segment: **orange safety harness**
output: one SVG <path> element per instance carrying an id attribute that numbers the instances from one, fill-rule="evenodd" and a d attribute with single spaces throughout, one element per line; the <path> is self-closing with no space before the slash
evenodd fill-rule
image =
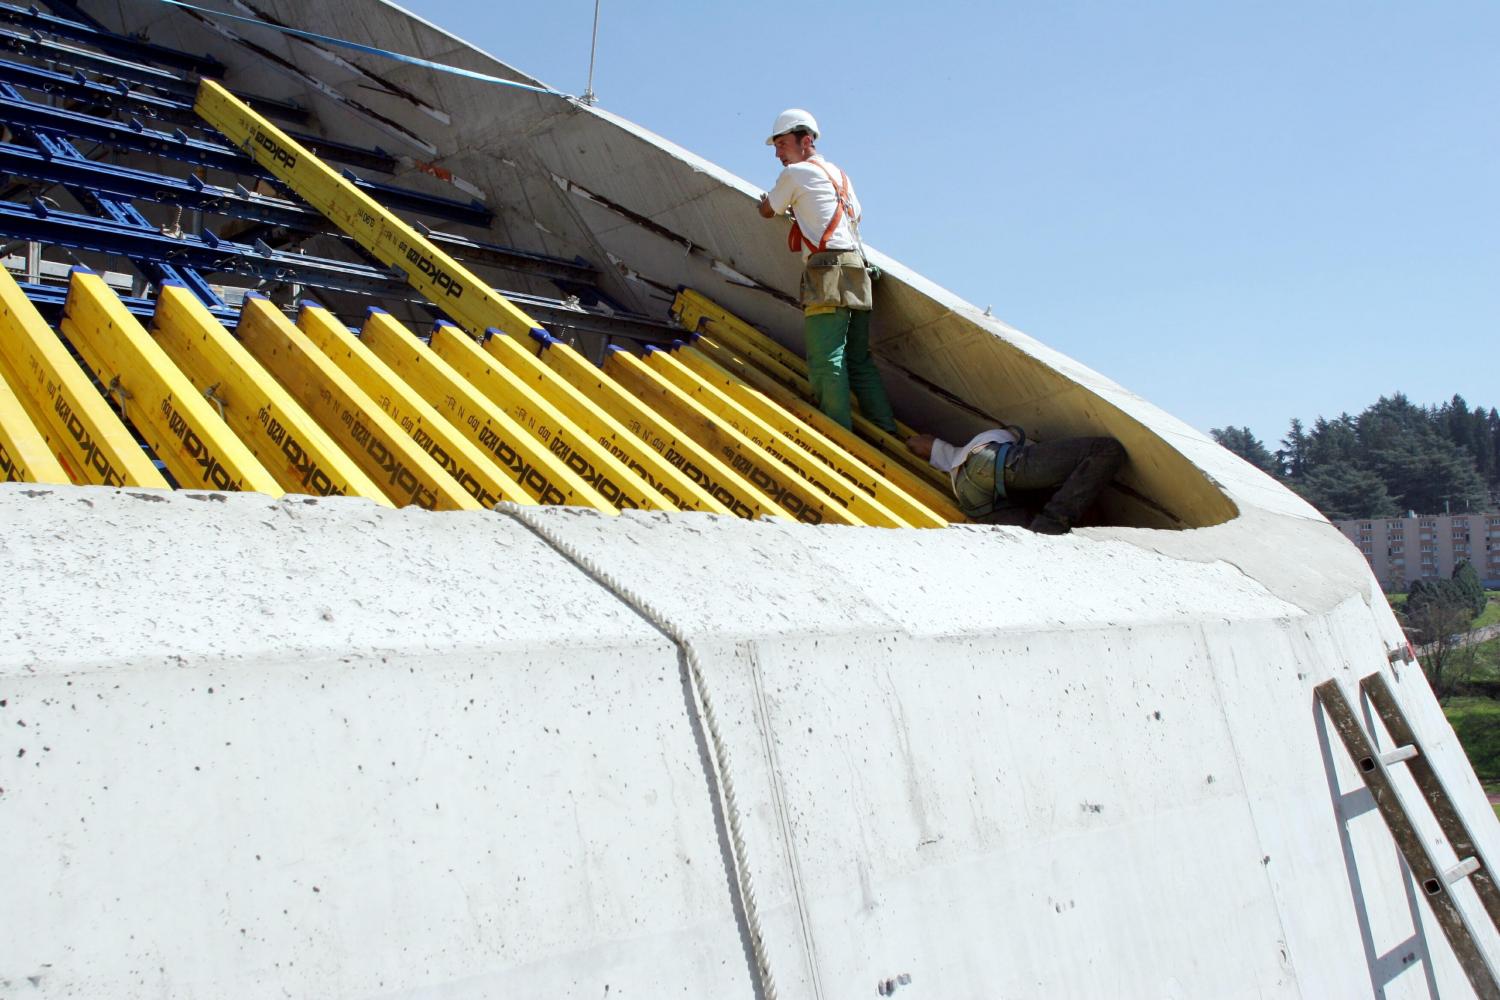
<path id="1" fill-rule="evenodd" d="M 788 247 L 791 252 L 800 252 L 804 246 L 811 252 L 817 253 L 826 251 L 828 242 L 846 211 L 849 199 L 850 183 L 847 174 L 840 169 L 842 184 L 837 183 L 827 165 L 820 159 L 808 160 L 822 169 L 834 189 L 837 203 L 836 209 L 816 246 L 808 240 L 795 216 L 788 235 Z M 852 220 L 853 213 L 851 208 L 849 214 Z"/>

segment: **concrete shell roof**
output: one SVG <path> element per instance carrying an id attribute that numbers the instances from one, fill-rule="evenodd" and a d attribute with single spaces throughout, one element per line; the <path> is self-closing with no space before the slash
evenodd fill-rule
<path id="1" fill-rule="evenodd" d="M 1463 993 L 1463 972 L 1420 920 L 1408 876 L 1354 795 L 1354 762 L 1333 744 L 1313 689 L 1329 678 L 1351 691 L 1372 670 L 1403 684 L 1401 699 L 1491 857 L 1500 830 L 1420 670 L 1397 661 L 1404 637 L 1358 550 L 1294 494 L 1143 399 L 881 254 L 875 351 L 906 421 L 955 438 L 1003 418 L 1044 437 L 1102 431 L 1121 438 L 1131 459 L 1102 526 L 1055 538 L 997 525 L 919 531 L 762 522 L 711 514 L 506 505 L 440 515 L 344 497 L 0 484 L 0 573 L 9 581 L 0 668 L 2 864 L 17 886 L 0 898 L 0 986 L 26 980 L 43 995 L 606 995 L 770 996 L 839 995 L 974 995 L 1120 996 L 1339 995 L 1420 955 L 1431 993 Z M 598 264 L 615 299 L 657 317 L 686 284 L 794 346 L 798 268 L 775 227 L 751 224 L 757 188 L 627 121 L 570 100 L 299 41 L 257 25 L 206 21 L 156 0 L 85 0 L 112 28 L 222 60 L 229 86 L 306 106 L 310 132 L 403 156 L 398 183 L 442 195 L 481 191 L 496 222 L 464 235 Z M 394 6 L 373 0 L 202 0 L 207 5 L 528 83 L 532 79 Z"/>
<path id="2" fill-rule="evenodd" d="M 791 346 L 800 339 L 800 315 L 793 302 L 799 264 L 785 249 L 778 228 L 748 224 L 759 188 L 633 123 L 563 96 L 513 88 L 304 40 L 241 22 L 217 21 L 147 0 L 129 0 L 97 14 L 118 29 L 144 33 L 155 42 L 211 53 L 225 63 L 227 84 L 308 106 L 315 130 L 333 139 L 381 147 L 404 158 L 399 183 L 452 197 L 464 193 L 432 175 L 431 166 L 452 172 L 464 189 L 477 188 L 497 217 L 489 232 L 468 233 L 525 249 L 586 259 L 602 267 L 609 293 L 640 312 L 664 316 L 673 291 L 684 284 L 703 292 Z M 1106 513 L 1114 523 L 1152 529 L 1241 525 L 1237 531 L 1194 532 L 1192 544 L 1177 532 L 1134 533 L 1138 543 L 1213 560 L 1266 541 L 1268 524 L 1277 525 L 1264 568 L 1274 577 L 1287 568 L 1285 555 L 1315 538 L 1349 574 L 1335 590 L 1367 589 L 1366 573 L 1332 528 L 1307 503 L 1187 425 L 1093 370 L 989 315 L 878 249 L 870 250 L 888 276 L 881 282 L 873 341 L 898 409 L 909 422 L 955 439 L 1004 419 L 1045 438 L 1102 431 L 1120 437 L 1132 457 Z M 529 84 L 541 82 L 410 13 L 382 0 L 333 0 L 313 6 L 285 0 L 232 1 L 221 9 Z"/>

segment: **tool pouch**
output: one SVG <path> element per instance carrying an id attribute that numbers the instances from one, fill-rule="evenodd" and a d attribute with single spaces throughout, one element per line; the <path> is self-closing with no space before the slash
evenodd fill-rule
<path id="1" fill-rule="evenodd" d="M 800 291 L 800 302 L 803 307 L 825 307 L 869 310 L 873 309 L 873 292 L 870 274 L 860 252 L 851 250 L 812 253 L 805 262 Z"/>

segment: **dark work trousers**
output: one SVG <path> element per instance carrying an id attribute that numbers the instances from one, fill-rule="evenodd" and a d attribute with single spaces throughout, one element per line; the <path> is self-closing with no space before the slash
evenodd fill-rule
<path id="1" fill-rule="evenodd" d="M 1080 521 L 1118 471 L 1126 457 L 1123 447 L 1113 437 L 1082 437 L 1027 444 L 1010 452 L 1003 472 L 1006 498 L 998 504 L 992 516 L 983 519 L 990 523 L 1024 523 L 1031 510 L 1040 509 L 1030 520 L 1029 529 L 1040 533 L 1063 534 Z"/>

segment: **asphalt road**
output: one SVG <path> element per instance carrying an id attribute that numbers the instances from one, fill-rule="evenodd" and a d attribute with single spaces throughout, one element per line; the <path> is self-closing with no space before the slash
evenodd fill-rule
<path id="1" fill-rule="evenodd" d="M 1500 637 L 1500 623 L 1464 633 L 1452 645 L 1456 647 L 1466 646 Z M 1418 655 L 1426 655 L 1435 644 L 1430 643 L 1416 648 Z"/>

